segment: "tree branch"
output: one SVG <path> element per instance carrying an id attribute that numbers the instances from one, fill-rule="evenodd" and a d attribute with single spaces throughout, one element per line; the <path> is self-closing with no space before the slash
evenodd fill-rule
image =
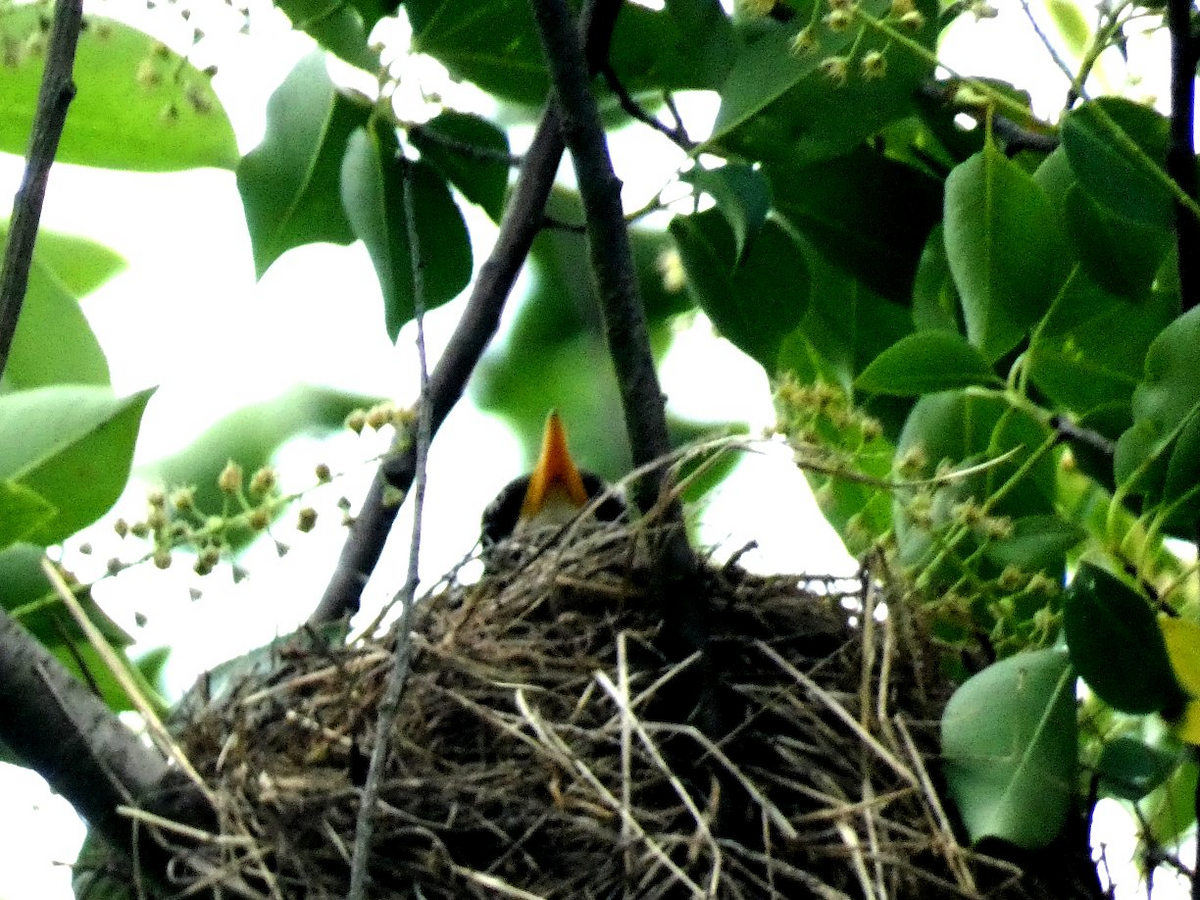
<path id="1" fill-rule="evenodd" d="M 544 211 L 564 149 L 558 112 L 550 101 L 526 153 L 494 247 L 481 269 L 461 318 L 445 350 L 431 374 L 426 399 L 430 407 L 431 435 L 435 434 L 458 400 L 486 347 L 498 329 L 504 303 L 542 225 Z M 336 620 L 357 613 L 363 588 L 378 561 L 400 505 L 386 500 L 392 491 L 408 492 L 416 470 L 416 443 L 410 440 L 382 463 L 344 545 L 335 572 L 309 622 L 313 625 Z M 584 10 L 580 24 L 590 59 L 605 59 L 620 0 L 591 0 Z"/>
<path id="2" fill-rule="evenodd" d="M 126 728 L 101 700 L 67 672 L 56 658 L 4 611 L 0 610 L 0 729 L 0 738 L 24 763 L 41 774 L 108 843 L 138 865 L 140 871 L 152 881 L 165 882 L 170 853 L 142 833 L 140 841 L 131 820 L 117 812 L 118 805 L 145 807 L 171 819 L 211 830 L 216 819 L 200 791 L 167 764 L 161 755 Z"/>
<path id="3" fill-rule="evenodd" d="M 1166 18 L 1171 40 L 1171 96 L 1170 135 L 1166 161 L 1167 172 L 1185 194 L 1193 199 L 1197 198 L 1197 176 L 1193 138 L 1194 108 L 1194 84 L 1200 41 L 1193 33 L 1191 20 L 1192 0 L 1167 0 Z M 1182 310 L 1186 312 L 1200 304 L 1200 221 L 1180 203 L 1175 203 L 1175 226 Z"/>
<path id="4" fill-rule="evenodd" d="M 24 176 L 15 198 L 7 246 L 0 275 L 0 376 L 6 367 L 27 287 L 39 222 L 50 170 L 53 163 L 69 106 L 76 92 L 72 75 L 77 43 L 82 21 L 82 0 L 56 0 L 54 19 L 30 139 Z"/>

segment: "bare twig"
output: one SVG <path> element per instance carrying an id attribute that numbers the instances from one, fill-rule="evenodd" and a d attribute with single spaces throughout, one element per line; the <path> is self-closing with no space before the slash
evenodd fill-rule
<path id="1" fill-rule="evenodd" d="M 1200 49 L 1200 39 L 1193 32 L 1191 18 L 1192 0 L 1167 0 L 1166 18 L 1171 40 L 1171 101 L 1170 136 L 1166 161 L 1167 172 L 1186 195 L 1194 200 L 1197 196 L 1197 177 L 1193 131 L 1195 107 L 1194 81 Z M 1200 304 L 1200 221 L 1180 203 L 1175 203 L 1175 225 L 1182 311 L 1187 311 Z"/>
<path id="2" fill-rule="evenodd" d="M 406 581 L 401 591 L 401 614 L 394 629 L 395 650 L 383 697 L 378 708 L 375 744 L 372 749 L 367 777 L 363 787 L 357 818 L 351 866 L 351 878 L 346 900 L 364 900 L 367 893 L 375 810 L 389 746 L 388 740 L 411 665 L 411 644 L 409 634 L 419 576 L 419 560 L 427 471 L 428 450 L 432 435 L 430 407 L 428 394 L 429 382 L 424 331 L 424 259 L 416 227 L 411 166 L 401 159 L 404 170 L 403 202 L 412 271 L 414 308 L 417 331 L 416 342 L 422 391 L 418 406 L 414 503 L 414 515 Z"/>
<path id="3" fill-rule="evenodd" d="M 30 140 L 24 177 L 14 201 L 14 209 L 0 279 L 0 376 L 6 367 L 27 287 L 39 222 L 50 170 L 55 157 L 69 106 L 76 92 L 72 77 L 76 48 L 82 21 L 82 0 L 57 0 L 54 17 Z"/>
<path id="4" fill-rule="evenodd" d="M 643 108 L 629 93 L 611 65 L 606 62 L 601 71 L 607 85 L 617 98 L 622 109 L 633 118 L 660 132 L 686 152 L 690 152 L 697 144 L 688 137 L 673 103 L 669 108 L 675 119 L 675 127 L 667 125 Z"/>
<path id="5" fill-rule="evenodd" d="M 427 393 L 433 435 L 459 399 L 486 346 L 498 329 L 504 303 L 540 229 L 544 210 L 564 148 L 558 112 L 549 103 L 522 165 L 493 250 L 481 268 L 461 318 L 443 354 L 431 374 Z M 382 552 L 399 506 L 386 500 L 390 489 L 405 491 L 412 485 L 416 467 L 415 442 L 410 443 L 383 461 L 347 538 L 333 576 L 309 622 L 313 625 L 337 620 L 357 612 L 362 591 Z M 604 59 L 619 3 L 612 0 L 591 0 L 580 17 L 589 58 Z"/>

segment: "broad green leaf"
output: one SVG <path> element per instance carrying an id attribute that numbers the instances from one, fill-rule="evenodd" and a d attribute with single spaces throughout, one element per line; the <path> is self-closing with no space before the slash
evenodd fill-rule
<path id="1" fill-rule="evenodd" d="M 0 480 L 0 550 L 4 550 L 45 525 L 57 515 L 57 509 L 42 498 L 39 494 L 27 487 L 9 480 Z"/>
<path id="2" fill-rule="evenodd" d="M 26 537 L 33 543 L 44 545 L 58 543 L 98 518 L 113 505 L 126 483 L 142 414 L 153 389 L 118 398 L 108 388 L 83 386 L 57 386 L 0 395 L 0 476 L 32 489 L 58 510 L 56 518 Z"/>
<path id="3" fill-rule="evenodd" d="M 58 162 L 146 172 L 174 171 L 207 166 L 233 169 L 239 160 L 235 137 L 225 112 L 210 84 L 210 77 L 153 37 L 112 19 L 90 16 L 80 36 L 74 69 L 76 89 L 56 156 Z M 27 148 L 44 61 L 46 35 L 43 29 L 44 9 L 32 5 L 6 7 L 0 13 L 0 39 L 5 45 L 6 64 L 0 70 L 0 151 L 24 156 Z"/>
<path id="4" fill-rule="evenodd" d="M 5 390 L 17 390 L 59 384 L 109 384 L 109 371 L 106 357 L 81 309 L 76 296 L 96 288 L 124 265 L 123 260 L 109 249 L 82 238 L 48 232 L 39 233 L 20 317 L 2 383 Z M 7 224 L 0 227 L 0 243 L 7 239 Z"/>
<path id="5" fill-rule="evenodd" d="M 904 337 L 873 360 L 855 381 L 856 389 L 868 392 L 908 396 L 915 396 L 974 385 L 1002 384 L 980 353 L 960 336 L 943 330 L 917 332 Z"/>
<path id="6" fill-rule="evenodd" d="M 1145 225 L 1119 217 L 1091 199 L 1079 185 L 1073 185 L 1067 192 L 1064 211 L 1068 233 L 1088 273 L 1102 288 L 1133 301 L 1142 301 L 1149 293 L 1155 277 L 1174 244 L 1171 230 Z"/>
<path id="7" fill-rule="evenodd" d="M 1166 118 L 1151 108 L 1120 97 L 1106 97 L 1085 103 L 1070 112 L 1062 122 L 1062 141 L 1073 171 L 1081 186 L 1095 201 L 1120 216 L 1140 224 L 1165 229 L 1173 228 L 1173 204 L 1164 169 L 1168 139 L 1168 123 Z"/>
<path id="8" fill-rule="evenodd" d="M 907 305 L 912 296 L 914 278 L 928 232 L 943 218 L 943 188 L 940 180 L 864 147 L 857 147 L 850 153 L 812 164 L 773 163 L 763 167 L 774 189 L 776 209 L 794 225 L 825 258 L 885 298 Z"/>
<path id="9" fill-rule="evenodd" d="M 711 196 L 733 230 L 736 244 L 735 258 L 739 263 L 744 260 L 748 248 L 764 226 L 772 205 L 771 186 L 761 172 L 743 164 L 729 163 L 716 169 L 696 168 L 680 176 L 681 180 L 694 186 L 700 191 Z"/>
<path id="10" fill-rule="evenodd" d="M 267 127 L 263 141 L 242 159 L 237 170 L 238 187 L 242 197 L 258 278 L 284 252 L 299 245 L 323 241 L 348 245 L 355 237 L 342 205 L 339 193 L 342 159 L 350 133 L 367 122 L 370 111 L 341 94 L 329 78 L 323 53 L 315 50 L 299 62 L 272 95 L 267 107 Z"/>
<path id="11" fill-rule="evenodd" d="M 1082 57 L 1087 50 L 1092 36 L 1092 30 L 1083 15 L 1079 6 L 1069 0 L 1047 0 L 1046 7 L 1052 18 L 1060 36 L 1064 39 L 1068 50 L 1076 57 Z"/>
<path id="12" fill-rule="evenodd" d="M 454 0 L 406 0 L 405 9 L 413 29 L 413 49 L 437 58 L 455 77 L 470 81 L 495 96 L 532 106 L 544 104 L 550 83 L 528 3 L 518 0 L 478 0 L 469 4 Z M 728 21 L 715 0 L 671 0 L 663 10 L 651 10 L 637 4 L 623 4 L 612 37 L 609 60 L 625 88 L 634 94 L 646 90 L 717 89 L 728 69 L 733 51 L 733 37 Z M 696 32 L 697 23 L 704 23 L 705 31 Z"/>
<path id="13" fill-rule="evenodd" d="M 1136 305 L 1106 292 L 1075 271 L 1064 286 L 1058 298 L 1035 332 L 1026 357 L 1030 380 L 1057 404 L 1077 414 L 1084 414 L 1103 405 L 1129 402 L 1141 377 L 1148 348 L 1159 333 L 1176 315 L 1175 305 L 1162 296 Z"/>
<path id="14" fill-rule="evenodd" d="M 968 336 L 989 361 L 998 359 L 1018 344 L 1033 323 L 1047 311 L 1069 273 L 1065 242 L 1048 199 L 1033 179 L 991 143 L 984 150 L 956 168 L 946 181 L 945 238 L 949 264 L 962 301 Z"/>
<path id="15" fill-rule="evenodd" d="M 1195 364 L 1195 349 L 1200 343 L 1200 309 L 1192 309 L 1173 321 L 1153 340 L 1146 355 L 1144 375 L 1134 392 L 1132 402 L 1134 425 L 1119 439 L 1114 465 L 1117 482 L 1132 490 L 1158 497 L 1165 481 L 1171 445 L 1189 417 L 1195 416 L 1200 400 L 1200 369 Z M 1186 462 L 1181 458 L 1177 468 Z"/>
<path id="16" fill-rule="evenodd" d="M 808 33 L 813 42 L 806 52 L 798 52 L 793 44 L 808 17 L 810 6 L 806 3 L 791 23 L 762 23 L 763 34 L 744 43 L 721 90 L 721 104 L 708 146 L 722 155 L 802 164 L 846 153 L 889 123 L 913 114 L 915 89 L 932 75 L 933 63 L 910 52 L 898 52 L 886 36 L 855 21 L 838 33 L 818 22 Z M 922 0 L 915 5 L 924 18 L 923 28 L 905 36 L 932 50 L 936 35 L 936 5 Z M 886 77 L 871 79 L 863 76 L 864 57 L 869 53 L 883 53 Z M 868 0 L 854 9 L 862 15 L 885 17 L 889 6 L 887 0 Z M 821 67 L 829 58 L 845 61 L 845 79 L 830 77 Z"/>
<path id="17" fill-rule="evenodd" d="M 360 127 L 349 139 L 341 169 L 341 198 L 354 234 L 367 245 L 384 297 L 386 330 L 394 342 L 402 326 L 414 317 L 414 290 L 412 257 L 405 214 L 406 167 L 413 194 L 413 208 L 422 266 L 424 307 L 429 311 L 453 299 L 469 282 L 472 272 L 471 245 L 464 221 L 444 181 L 428 163 L 408 161 L 397 155 L 394 134 L 370 134 Z"/>
<path id="18" fill-rule="evenodd" d="M 1071 660 L 1079 674 L 1098 697 L 1120 712 L 1144 714 L 1181 706 L 1185 698 L 1171 668 L 1163 635 L 1147 600 L 1120 579 L 1091 563 L 1083 562 L 1064 594 L 1063 625 Z"/>
<path id="19" fill-rule="evenodd" d="M 1027 849 L 1046 847 L 1057 835 L 1076 796 L 1077 736 L 1073 674 L 1067 654 L 1058 647 L 1014 655 L 988 667 L 964 683 L 951 697 L 941 721 L 943 766 L 949 789 L 973 843 L 993 836 Z"/>
<path id="20" fill-rule="evenodd" d="M 742 262 L 737 261 L 736 241 L 731 228 L 719 211 L 710 211 L 689 216 L 678 216 L 670 223 L 669 230 L 677 245 L 688 280 L 688 286 L 702 308 L 725 337 L 761 364 L 769 372 L 774 371 L 781 342 L 802 320 L 808 303 L 809 275 L 803 252 L 787 231 L 773 221 L 768 222 Z"/>
<path id="21" fill-rule="evenodd" d="M 470 201 L 481 206 L 493 221 L 499 222 L 503 211 L 509 172 L 509 144 L 506 134 L 494 125 L 481 117 L 447 110 L 423 125 L 411 128 L 408 133 L 410 142 L 421 152 L 421 158 L 431 164 Z"/>
<path id="22" fill-rule="evenodd" d="M 275 5 L 288 16 L 295 28 L 308 34 L 321 46 L 352 65 L 372 73 L 379 68 L 378 53 L 370 49 L 368 41 L 372 28 L 383 16 L 393 14 L 399 5 L 399 0 L 344 0 L 340 2 L 325 0 L 279 0 Z"/>
<path id="23" fill-rule="evenodd" d="M 1163 783 L 1171 772 L 1181 761 L 1179 754 L 1150 746 L 1132 737 L 1119 737 L 1104 745 L 1096 769 L 1101 779 L 1100 788 L 1105 794 L 1136 803 Z"/>
<path id="24" fill-rule="evenodd" d="M 931 231 L 919 260 L 913 283 L 912 312 L 914 326 L 918 331 L 943 330 L 956 335 L 962 332 L 960 321 L 960 303 L 948 262 L 942 226 L 940 222 Z"/>

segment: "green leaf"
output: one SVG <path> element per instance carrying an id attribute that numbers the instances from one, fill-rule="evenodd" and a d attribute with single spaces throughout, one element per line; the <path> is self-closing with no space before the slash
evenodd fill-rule
<path id="1" fill-rule="evenodd" d="M 774 371 L 781 342 L 802 320 L 808 303 L 809 276 L 804 254 L 789 234 L 777 223 L 769 220 L 742 263 L 737 262 L 736 239 L 725 218 L 716 209 L 689 216 L 678 216 L 670 223 L 669 230 L 677 245 L 688 279 L 688 286 L 702 308 L 725 337 L 764 366 L 768 372 Z"/>
<path id="2" fill-rule="evenodd" d="M 1066 194 L 1065 217 L 1068 232 L 1089 275 L 1104 289 L 1134 301 L 1142 301 L 1149 293 L 1156 274 L 1166 259 L 1174 242 L 1171 231 L 1122 219 L 1090 198 L 1080 186 L 1074 184 Z"/>
<path id="3" fill-rule="evenodd" d="M 941 181 L 862 146 L 847 154 L 809 165 L 771 163 L 764 167 L 774 189 L 776 209 L 827 259 L 883 297 L 906 305 L 911 299 L 915 273 L 929 231 L 942 219 L 943 189 Z"/>
<path id="4" fill-rule="evenodd" d="M 113 251 L 85 239 L 49 232 L 39 234 L 20 317 L 2 382 L 4 390 L 15 390 L 67 383 L 108 385 L 110 378 L 106 357 L 74 295 L 92 290 L 121 268 L 125 263 Z M 7 224 L 0 227 L 0 243 L 7 239 Z"/>
<path id="5" fill-rule="evenodd" d="M 1046 847 L 1058 835 L 1076 795 L 1077 737 L 1073 673 L 1066 652 L 1053 648 L 1015 655 L 986 668 L 963 684 L 952 696 L 941 718 L 943 766 L 948 786 L 973 842 L 993 836 L 1027 849 Z"/>
<path id="6" fill-rule="evenodd" d="M 1152 747 L 1133 737 L 1119 737 L 1104 746 L 1096 767 L 1101 779 L 1100 788 L 1107 795 L 1136 803 L 1162 784 L 1181 760 L 1179 754 Z"/>
<path id="7" fill-rule="evenodd" d="M 736 249 L 735 257 L 739 263 L 744 259 L 748 247 L 764 226 L 772 204 L 770 184 L 761 172 L 743 164 L 730 163 L 715 169 L 696 168 L 680 176 L 680 180 L 711 196 L 733 230 Z"/>
<path id="8" fill-rule="evenodd" d="M 379 68 L 378 53 L 371 50 L 368 45 L 370 32 L 379 19 L 394 12 L 398 8 L 399 0 L 351 0 L 340 2 L 328 0 L 277 0 L 275 5 L 288 16 L 295 28 L 308 34 L 322 47 L 354 66 L 372 73 Z"/>
<path id="9" fill-rule="evenodd" d="M 107 388 L 83 386 L 57 386 L 0 395 L 0 476 L 34 490 L 59 511 L 55 519 L 27 536 L 29 541 L 45 546 L 57 543 L 99 518 L 115 501 L 126 484 L 141 417 L 153 389 L 118 398 Z"/>
<path id="10" fill-rule="evenodd" d="M 1172 442 L 1176 439 L 1187 418 L 1195 415 L 1200 401 L 1200 371 L 1195 364 L 1195 349 L 1200 343 L 1200 309 L 1192 309 L 1180 316 L 1160 332 L 1150 345 L 1145 361 L 1144 375 L 1133 394 L 1132 404 L 1134 424 L 1119 440 L 1114 461 L 1116 481 L 1130 490 L 1156 497 L 1162 490 Z"/>
<path id="11" fill-rule="evenodd" d="M 4 550 L 44 526 L 57 515 L 57 509 L 34 491 L 24 486 L 8 480 L 0 480 L 0 550 Z"/>
<path id="12" fill-rule="evenodd" d="M 992 540 L 985 546 L 985 554 L 1000 570 L 1011 565 L 1025 572 L 1040 571 L 1052 576 L 1060 576 L 1064 569 L 1066 553 L 1081 542 L 1088 535 L 1081 527 L 1056 515 L 1046 514 L 1019 517 L 1013 520 L 1011 533 L 1004 537 Z"/>
<path id="13" fill-rule="evenodd" d="M 1159 333 L 1176 315 L 1174 303 L 1162 296 L 1137 305 L 1105 292 L 1074 272 L 1050 311 L 1035 332 L 1026 357 L 1031 381 L 1057 404 L 1077 414 L 1084 414 L 1098 407 L 1115 403 L 1128 404 L 1141 377 L 1148 348 Z"/>
<path id="14" fill-rule="evenodd" d="M 207 75 L 153 37 L 114 20 L 89 15 L 86 29 L 80 34 L 74 70 L 76 88 L 55 161 L 144 172 L 174 171 L 206 166 L 234 169 L 239 155 L 232 127 Z M 0 151 L 23 156 L 27 149 L 44 61 L 46 38 L 43 8 L 33 5 L 6 7 L 0 14 L 0 38 L 6 48 L 6 65 L 0 68 Z"/>
<path id="15" fill-rule="evenodd" d="M 1002 384 L 979 352 L 958 335 L 942 330 L 919 332 L 906 336 L 875 358 L 855 381 L 856 389 L 869 392 L 908 396 L 915 396 L 974 385 Z"/>
<path id="16" fill-rule="evenodd" d="M 505 133 L 482 117 L 447 110 L 423 125 L 409 129 L 409 139 L 421 153 L 421 158 L 431 164 L 470 201 L 481 206 L 493 221 L 499 222 L 503 211 L 509 172 L 509 143 Z"/>
<path id="17" fill-rule="evenodd" d="M 1098 203 L 1125 219 L 1144 225 L 1165 229 L 1173 228 L 1173 198 L 1166 181 L 1165 164 L 1169 125 L 1166 118 L 1151 108 L 1120 97 L 1107 97 L 1085 103 L 1068 113 L 1062 124 L 1062 141 L 1073 171 L 1083 189 Z"/>
<path id="18" fill-rule="evenodd" d="M 792 44 L 808 15 L 807 8 L 789 24 L 763 23 L 764 35 L 746 42 L 740 50 L 727 79 L 720 88 L 721 104 L 707 148 L 721 155 L 801 164 L 844 154 L 886 125 L 914 113 L 915 90 L 932 75 L 933 62 L 910 52 L 897 52 L 885 35 L 859 24 L 837 33 L 817 23 L 809 33 L 815 41 L 809 53 L 796 53 Z M 906 36 L 932 51 L 936 35 L 936 5 L 922 0 L 915 5 L 927 23 L 917 34 Z M 869 52 L 885 53 L 887 77 L 870 81 L 861 75 L 862 58 Z M 846 82 L 839 83 L 821 71 L 822 62 L 833 57 L 846 59 Z M 864 14 L 880 17 L 887 15 L 888 0 L 867 0 L 860 6 Z"/>
<path id="19" fill-rule="evenodd" d="M 287 250 L 308 243 L 324 241 L 345 245 L 355 240 L 339 195 L 342 159 L 350 133 L 367 122 L 370 111 L 341 94 L 328 76 L 323 52 L 315 51 L 299 61 L 267 103 L 267 129 L 263 141 L 242 159 L 236 172 L 253 250 L 257 277 L 261 278 L 269 266 Z"/>
<path id="20" fill-rule="evenodd" d="M 363 241 L 372 259 L 384 298 L 387 334 L 394 342 L 402 326 L 414 317 L 414 302 L 411 252 L 405 216 L 405 167 L 409 169 L 417 236 L 420 244 L 426 310 L 435 308 L 454 298 L 469 282 L 472 272 L 471 245 L 464 221 L 444 181 L 428 163 L 407 161 L 398 155 L 394 134 L 370 134 L 360 127 L 350 138 L 341 169 L 341 198 L 355 235 Z"/>
<path id="21" fill-rule="evenodd" d="M 1036 182 L 992 144 L 955 169 L 946 180 L 945 239 L 949 265 L 962 300 L 968 336 L 990 362 L 996 360 L 1016 346 L 1032 325 L 1046 312 L 1069 273 L 1065 243 L 1049 201 Z"/>
<path id="22" fill-rule="evenodd" d="M 1153 791 L 1140 804 L 1144 818 L 1145 840 L 1148 846 L 1164 847 L 1178 843 L 1196 821 L 1195 800 L 1199 770 L 1196 762 L 1191 759 L 1186 759 L 1172 771 L 1164 783 Z"/>
<path id="23" fill-rule="evenodd" d="M 1100 699 L 1119 711 L 1132 714 L 1147 714 L 1182 705 L 1186 698 L 1173 673 L 1162 634 L 1148 601 L 1123 581 L 1091 563 L 1083 562 L 1064 595 L 1063 626 L 1071 660 L 1079 674 Z"/>
<path id="24" fill-rule="evenodd" d="M 940 222 L 931 231 L 919 260 L 913 283 L 912 310 L 914 327 L 919 331 L 942 330 L 958 335 L 963 330 L 959 320 L 960 302 L 950 269 L 945 247 L 943 228 Z"/>

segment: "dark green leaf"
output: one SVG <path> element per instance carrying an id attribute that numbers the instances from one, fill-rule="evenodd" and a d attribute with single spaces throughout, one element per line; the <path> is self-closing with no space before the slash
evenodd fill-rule
<path id="1" fill-rule="evenodd" d="M 1014 655 L 988 667 L 964 683 L 951 698 L 941 719 L 943 768 L 951 794 L 973 842 L 992 836 L 1025 848 L 1045 847 L 1056 837 L 1076 796 L 1077 736 L 1073 672 L 1067 654 L 1056 648 Z"/>
<path id="2" fill-rule="evenodd" d="M 957 334 L 941 330 L 919 332 L 906 336 L 876 357 L 855 381 L 855 389 L 869 392 L 908 396 L 915 396 L 974 385 L 1002 384 L 978 351 Z"/>
<path id="3" fill-rule="evenodd" d="M 347 245 L 355 239 L 339 196 L 342 159 L 349 135 L 368 120 L 369 110 L 349 100 L 337 90 L 327 74 L 323 52 L 315 51 L 300 61 L 272 95 L 267 107 L 267 129 L 262 143 L 244 157 L 238 167 L 237 177 L 259 277 L 283 253 L 302 244 L 324 241 Z"/>
<path id="4" fill-rule="evenodd" d="M 960 304 L 947 258 L 942 225 L 938 223 L 931 231 L 920 258 L 913 284 L 912 313 L 914 327 L 919 331 L 942 330 L 957 334 L 961 333 Z"/>
<path id="5" fill-rule="evenodd" d="M 0 550 L 4 550 L 44 526 L 57 515 L 57 509 L 34 491 L 24 486 L 8 480 L 0 480 Z"/>
<path id="6" fill-rule="evenodd" d="M 1150 746 L 1133 737 L 1119 737 L 1105 745 L 1096 767 L 1101 779 L 1100 788 L 1107 795 L 1133 802 L 1140 800 L 1163 783 L 1171 772 L 1181 761 L 1179 754 Z"/>
<path id="7" fill-rule="evenodd" d="M 1119 439 L 1114 465 L 1117 482 L 1132 490 L 1157 497 L 1162 489 L 1171 442 L 1177 437 L 1187 418 L 1195 415 L 1200 401 L 1200 368 L 1195 365 L 1196 349 L 1200 342 L 1200 309 L 1192 309 L 1172 322 L 1153 340 L 1146 355 L 1144 377 L 1134 392 L 1132 402 L 1134 425 Z"/>
<path id="8" fill-rule="evenodd" d="M 1034 180 L 993 145 L 987 145 L 983 151 L 956 168 L 946 181 L 945 241 L 949 264 L 963 304 L 968 336 L 990 362 L 1011 350 L 1049 307 L 1069 274 L 1065 242 L 1048 199 Z"/>
<path id="9" fill-rule="evenodd" d="M 153 390 L 143 391 L 121 399 L 106 388 L 81 386 L 57 386 L 0 395 L 0 476 L 31 488 L 59 511 L 53 520 L 27 537 L 31 542 L 44 545 L 57 543 L 99 518 L 113 504 L 125 486 L 143 410 Z"/>
<path id="10" fill-rule="evenodd" d="M 76 89 L 56 156 L 58 162 L 146 172 L 172 171 L 208 166 L 233 169 L 238 159 L 237 142 L 223 107 L 211 87 L 209 77 L 153 37 L 112 19 L 88 16 L 87 27 L 80 35 L 74 70 Z M 36 5 L 9 6 L 0 11 L 0 38 L 5 48 L 5 65 L 0 68 L 0 151 L 24 156 L 28 143 L 44 61 L 47 36 L 43 29 L 44 10 Z"/>
<path id="11" fill-rule="evenodd" d="M 295 28 L 308 34 L 321 46 L 352 65 L 373 73 L 379 68 L 378 54 L 369 48 L 368 41 L 371 30 L 381 17 L 396 10 L 399 1 L 354 0 L 335 2 L 328 0 L 277 0 L 275 5 L 288 16 Z"/>
<path id="12" fill-rule="evenodd" d="M 1119 711 L 1134 714 L 1147 714 L 1182 705 L 1186 698 L 1173 673 L 1162 634 L 1147 600 L 1121 580 L 1091 563 L 1083 562 L 1064 594 L 1063 625 L 1071 660 L 1079 674 L 1098 697 Z"/>
<path id="13" fill-rule="evenodd" d="M 764 35 L 744 43 L 720 92 L 722 100 L 709 144 L 715 152 L 758 160 L 775 160 L 801 164 L 846 153 L 887 124 L 912 114 L 916 90 L 932 73 L 933 63 L 910 52 L 898 52 L 886 36 L 858 24 L 838 33 L 818 23 L 811 28 L 813 44 L 809 52 L 797 53 L 792 44 L 808 16 L 808 6 L 791 24 L 764 23 Z M 915 5 L 925 19 L 925 26 L 911 38 L 931 50 L 936 37 L 936 5 L 922 0 Z M 884 53 L 886 77 L 871 81 L 861 74 L 865 54 Z M 821 71 L 823 61 L 833 58 L 845 60 L 846 79 L 843 84 Z M 881 17 L 887 14 L 888 0 L 867 0 L 861 7 L 865 14 Z"/>
<path id="14" fill-rule="evenodd" d="M 445 111 L 423 125 L 409 130 L 409 139 L 420 152 L 422 159 L 430 163 L 470 201 L 481 206 L 493 221 L 500 222 L 508 183 L 509 163 L 509 143 L 505 133 L 483 118 L 453 111 Z"/>
<path id="15" fill-rule="evenodd" d="M 1067 191 L 1065 213 L 1067 229 L 1088 273 L 1102 288 L 1133 301 L 1142 301 L 1148 294 L 1155 276 L 1173 245 L 1172 231 L 1141 224 L 1121 218 L 1102 207 L 1088 196 L 1079 186 L 1075 185 Z"/>
<path id="16" fill-rule="evenodd" d="M 806 166 L 778 163 L 764 167 L 774 189 L 776 207 L 825 258 L 885 298 L 907 305 L 912 295 L 914 276 L 928 233 L 942 218 L 943 190 L 940 181 L 913 168 L 894 161 L 862 146 L 845 155 Z"/>
<path id="17" fill-rule="evenodd" d="M 1168 136 L 1167 119 L 1150 107 L 1119 97 L 1108 97 L 1083 103 L 1064 118 L 1061 138 L 1073 171 L 1082 187 L 1098 203 L 1124 218 L 1144 225 L 1167 229 L 1173 227 L 1173 204 L 1164 169 Z"/>
<path id="18" fill-rule="evenodd" d="M 1077 414 L 1084 414 L 1097 407 L 1113 403 L 1128 403 L 1141 376 L 1147 351 L 1155 337 L 1176 316 L 1174 307 L 1160 298 L 1134 304 L 1107 293 L 1076 272 L 1068 281 L 1051 309 L 1035 332 L 1027 354 L 1028 372 L 1033 383 L 1057 404 Z"/>
<path id="19" fill-rule="evenodd" d="M 688 285 L 697 301 L 724 336 L 770 371 L 774 371 L 781 342 L 803 319 L 809 295 L 809 276 L 804 254 L 789 234 L 775 222 L 768 222 L 742 262 L 737 263 L 736 242 L 732 231 L 720 212 L 712 210 L 695 215 L 676 217 L 668 228 L 678 247 L 688 279 Z"/>
<path id="20" fill-rule="evenodd" d="M 405 215 L 406 168 L 413 192 L 413 208 L 421 253 L 425 309 L 433 309 L 453 299 L 469 282 L 472 272 L 471 246 L 465 224 L 443 178 L 426 162 L 409 162 L 398 155 L 393 134 L 369 134 L 366 129 L 357 129 L 348 142 L 341 170 L 341 198 L 355 235 L 363 241 L 371 257 L 384 297 L 387 334 L 394 342 L 402 326 L 414 317 L 412 260 Z"/>
<path id="21" fill-rule="evenodd" d="M 743 164 L 730 163 L 715 169 L 696 168 L 681 176 L 681 180 L 712 196 L 734 232 L 736 244 L 735 258 L 739 263 L 744 260 L 747 249 L 764 226 L 772 204 L 771 186 L 761 172 Z"/>

